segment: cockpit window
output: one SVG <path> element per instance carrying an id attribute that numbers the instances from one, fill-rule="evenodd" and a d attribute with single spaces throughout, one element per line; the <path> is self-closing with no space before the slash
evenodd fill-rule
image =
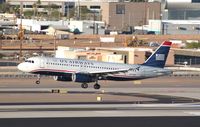
<path id="1" fill-rule="evenodd" d="M 33 60 L 25 60 L 25 62 L 31 63 L 35 63 L 34 62 Z"/>

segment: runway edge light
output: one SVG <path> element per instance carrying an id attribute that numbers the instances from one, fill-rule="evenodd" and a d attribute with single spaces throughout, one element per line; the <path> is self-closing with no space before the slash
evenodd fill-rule
<path id="1" fill-rule="evenodd" d="M 98 96 L 97 95 L 97 100 L 98 102 L 102 101 L 102 97 Z"/>
<path id="2" fill-rule="evenodd" d="M 138 81 L 133 81 L 134 85 L 140 85 L 142 83 L 139 79 Z"/>

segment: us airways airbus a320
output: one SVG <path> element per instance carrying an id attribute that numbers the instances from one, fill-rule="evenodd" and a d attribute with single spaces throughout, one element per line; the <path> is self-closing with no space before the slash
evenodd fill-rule
<path id="1" fill-rule="evenodd" d="M 18 65 L 18 69 L 24 72 L 26 72 L 39 75 L 37 81 L 36 79 L 36 84 L 40 84 L 40 75 L 49 75 L 54 77 L 54 80 L 61 81 L 70 81 L 82 83 L 81 87 L 84 88 L 88 88 L 88 83 L 95 82 L 94 87 L 96 89 L 100 89 L 100 85 L 98 84 L 98 80 L 105 80 L 126 81 L 142 79 L 151 78 L 166 75 L 168 75 L 172 73 L 169 69 L 164 69 L 165 63 L 172 43 L 167 41 L 166 41 L 161 44 L 153 54 L 142 64 L 125 64 L 105 62 L 100 62 L 87 60 L 69 59 L 60 58 L 42 57 L 33 57 L 26 60 Z"/>

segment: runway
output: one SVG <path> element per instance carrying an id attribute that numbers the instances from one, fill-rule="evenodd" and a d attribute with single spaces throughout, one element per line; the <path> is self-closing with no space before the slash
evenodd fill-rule
<path id="1" fill-rule="evenodd" d="M 6 127 L 199 127 L 200 125 L 199 121 L 199 117 L 191 116 L 193 117 L 183 116 L 177 116 L 171 117 L 167 116 L 163 117 L 158 116 L 160 117 L 82 117 L 78 118 L 74 117 L 70 118 L 23 118 L 9 119 L 3 118 L 5 119 L 0 119 L 1 126 Z"/>
<path id="2" fill-rule="evenodd" d="M 119 82 L 101 81 L 102 87 L 100 90 L 95 90 L 91 87 L 87 89 L 80 88 L 80 84 L 71 82 L 57 82 L 47 78 L 42 79 L 41 84 L 36 86 L 34 83 L 35 79 L 0 79 L 0 122 L 4 127 L 8 126 L 10 127 L 15 124 L 7 121 L 12 121 L 21 127 L 33 126 L 42 127 L 46 126 L 51 127 L 60 125 L 63 126 L 85 126 L 89 127 L 104 126 L 122 126 L 129 127 L 136 126 L 145 127 L 150 125 L 156 127 L 165 126 L 163 127 L 176 126 L 200 126 L 198 121 L 200 114 L 200 86 L 198 77 L 162 77 L 160 78 L 150 79 L 139 82 Z M 52 90 L 61 90 L 61 93 L 56 92 L 52 92 Z M 101 100 L 97 100 L 97 96 L 101 98 Z"/>
<path id="3" fill-rule="evenodd" d="M 198 88 L 200 87 L 199 80 L 200 82 L 200 78 L 197 76 L 192 77 L 188 76 L 177 77 L 171 76 L 164 76 L 166 77 L 161 77 L 148 79 L 140 80 L 139 82 L 137 81 L 100 81 L 99 83 L 101 84 L 102 88 L 102 89 L 107 88 L 167 88 L 165 87 L 170 88 Z M 35 84 L 36 78 L 37 77 L 33 78 L 0 78 L 1 85 L 0 83 L 0 88 L 80 88 L 81 83 L 67 82 L 61 82 L 53 80 L 53 78 L 47 78 L 43 77 L 41 78 L 41 82 L 39 85 Z M 93 83 L 89 83 L 89 88 L 93 89 Z"/>
<path id="4" fill-rule="evenodd" d="M 51 105 L 1 105 L 0 107 L 1 115 L 0 113 L 0 118 L 39 118 L 64 117 L 121 117 L 132 116 L 136 117 L 141 116 L 200 116 L 200 104 L 198 103 L 191 104 L 187 104 L 183 103 L 185 104 L 77 104 L 73 104 Z"/>

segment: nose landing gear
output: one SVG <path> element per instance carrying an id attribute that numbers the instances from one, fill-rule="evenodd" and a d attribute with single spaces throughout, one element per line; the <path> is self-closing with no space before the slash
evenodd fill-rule
<path id="1" fill-rule="evenodd" d="M 35 83 L 38 84 L 40 84 L 40 75 L 37 75 L 37 79 Z"/>

